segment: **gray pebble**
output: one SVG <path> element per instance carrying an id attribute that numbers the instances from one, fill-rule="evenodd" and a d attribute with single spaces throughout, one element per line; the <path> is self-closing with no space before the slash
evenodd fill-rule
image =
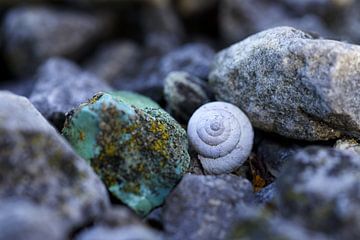
<path id="1" fill-rule="evenodd" d="M 207 83 L 200 79 L 185 72 L 172 72 L 165 78 L 164 91 L 165 99 L 167 103 L 167 109 L 172 116 L 181 121 L 186 122 L 190 119 L 191 115 L 202 105 L 210 101 L 210 91 Z"/>
<path id="2" fill-rule="evenodd" d="M 169 196 L 163 209 L 163 219 L 165 232 L 169 239 L 225 239 L 233 225 L 234 220 L 239 213 L 253 200 L 253 195 L 251 183 L 245 179 L 232 175 L 207 176 L 195 175 L 185 175 L 179 184 Z"/>
<path id="3" fill-rule="evenodd" d="M 30 100 L 39 111 L 53 124 L 59 129 L 61 130 L 65 117 L 65 113 L 76 107 L 81 103 L 91 98 L 96 93 L 100 91 L 108 91 L 112 89 L 104 82 L 92 74 L 81 70 L 79 67 L 70 61 L 60 58 L 51 58 L 40 67 L 37 74 L 36 81 Z"/>
<path id="4" fill-rule="evenodd" d="M 0 183 L 0 199 L 16 198 L 49 208 L 60 216 L 69 227 L 75 228 L 82 224 L 86 223 L 101 215 L 108 205 L 109 200 L 106 189 L 100 180 L 86 162 L 75 154 L 71 147 L 41 115 L 26 98 L 17 96 L 8 92 L 0 91 Z"/>
<path id="5" fill-rule="evenodd" d="M 10 67 L 15 74 L 20 75 L 32 74 L 41 63 L 47 59 L 54 56 L 63 56 L 72 58 L 76 58 L 80 56 L 111 27 L 107 18 L 101 15 L 92 15 L 84 12 L 73 10 L 64 10 L 60 8 L 54 8 L 42 6 L 24 6 L 14 8 L 7 12 L 4 21 L 4 47 L 6 56 Z"/>
<path id="6" fill-rule="evenodd" d="M 28 202 L 15 199 L 10 199 L 6 201 L 0 201 L 0 240 L 37 240 L 41 239 L 54 240 L 62 240 L 67 238 L 70 232 L 68 228 L 54 212 L 48 208 L 39 206 Z"/>

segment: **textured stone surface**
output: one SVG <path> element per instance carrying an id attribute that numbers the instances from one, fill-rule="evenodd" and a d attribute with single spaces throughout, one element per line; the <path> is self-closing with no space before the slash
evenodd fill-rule
<path id="1" fill-rule="evenodd" d="M 110 94 L 98 94 L 88 102 L 81 105 L 69 115 L 62 132 L 76 150 L 81 157 L 87 159 L 96 172 L 103 180 L 111 193 L 141 215 L 146 215 L 149 211 L 163 202 L 170 191 L 180 179 L 189 166 L 190 158 L 187 152 L 188 145 L 185 130 L 169 115 L 154 102 L 147 98 L 140 95 L 128 92 L 117 92 Z"/>
<path id="2" fill-rule="evenodd" d="M 294 153 L 300 148 L 300 146 L 292 142 L 285 139 L 278 140 L 274 139 L 266 138 L 260 142 L 257 148 L 257 157 L 261 159 L 263 163 L 265 163 L 267 169 L 272 175 L 276 177 L 280 175 L 283 169 L 286 164 L 291 158 Z"/>
<path id="3" fill-rule="evenodd" d="M 315 40 L 311 36 L 293 28 L 279 27 L 256 34 L 224 50 L 217 55 L 212 71 L 209 78 L 217 99 L 230 102 L 240 107 L 247 115 L 254 126 L 266 131 L 273 132 L 290 138 L 312 140 L 324 140 L 337 138 L 343 134 L 359 136 L 360 128 L 360 109 L 356 103 L 360 100 L 357 89 L 360 89 L 360 47 L 340 42 L 327 40 Z"/>
<path id="4" fill-rule="evenodd" d="M 278 193 L 275 198 L 277 208 L 282 215 L 287 218 L 293 220 L 309 229 L 322 232 L 335 239 L 358 239 L 360 235 L 360 156 L 332 148 L 310 147 L 297 153 L 289 166 L 277 180 L 276 187 Z"/>
<path id="5" fill-rule="evenodd" d="M 145 61 L 139 74 L 136 78 L 130 81 L 117 81 L 114 86 L 118 88 L 118 89 L 136 91 L 142 93 L 156 100 L 160 100 L 163 94 L 164 80 L 169 73 L 173 71 L 183 71 L 202 79 L 206 79 L 209 73 L 211 61 L 213 60 L 214 52 L 210 47 L 205 44 L 197 43 L 191 43 L 180 47 L 170 52 L 159 59 L 155 58 L 150 58 Z"/>
<path id="6" fill-rule="evenodd" d="M 62 240 L 67 238 L 69 233 L 69 229 L 53 211 L 51 211 L 47 208 L 41 207 L 31 203 L 14 199 L 11 199 L 7 201 L 0 201 L 0 240 L 7 240 L 11 239 L 18 240 L 37 240 L 41 239 Z"/>
<path id="7" fill-rule="evenodd" d="M 139 46 L 132 42 L 128 41 L 114 41 L 116 42 L 107 43 L 100 47 L 93 57 L 86 64 L 85 69 L 90 72 L 96 74 L 99 78 L 104 80 L 111 84 L 116 80 L 121 81 L 129 81 L 129 78 L 133 77 L 136 71 L 140 68 L 139 63 L 141 56 L 141 50 Z"/>
<path id="8" fill-rule="evenodd" d="M 234 221 L 239 213 L 243 211 L 247 204 L 253 200 L 253 196 L 251 183 L 245 179 L 232 175 L 207 176 L 193 175 L 188 174 L 184 176 L 182 180 L 179 184 L 169 196 L 163 209 L 163 222 L 167 238 L 172 239 L 224 239 L 232 228 Z"/>
<path id="9" fill-rule="evenodd" d="M 114 207 L 107 210 L 99 220 L 91 227 L 82 231 L 76 236 L 75 240 L 120 240 L 118 239 L 127 240 L 135 240 L 133 239 L 150 240 L 161 239 L 160 234 L 149 228 L 142 223 L 140 219 L 135 216 L 132 212 L 124 207 Z"/>
<path id="10" fill-rule="evenodd" d="M 7 92 L 0 92 L 0 177 L 0 199 L 11 198 L 15 197 L 49 208 L 60 216 L 72 228 L 98 217 L 108 205 L 108 198 L 106 190 L 103 184 L 84 160 L 77 156 L 69 145 L 29 102 L 26 98 L 20 97 Z"/>
<path id="11" fill-rule="evenodd" d="M 276 193 L 275 184 L 276 183 L 273 183 L 269 185 L 262 189 L 258 192 L 255 195 L 255 197 L 256 203 L 263 204 L 269 203 L 273 200 Z"/>
<path id="12" fill-rule="evenodd" d="M 207 83 L 196 77 L 191 75 L 186 72 L 171 72 L 165 79 L 164 89 L 164 93 L 165 99 L 167 103 L 167 108 L 171 115 L 183 122 L 187 122 L 198 107 L 210 101 L 211 94 Z"/>
<path id="13" fill-rule="evenodd" d="M 360 154 L 360 145 L 356 139 L 341 139 L 337 141 L 334 147 L 337 149 L 344 150 L 351 152 L 355 154 Z"/>
<path id="14" fill-rule="evenodd" d="M 15 74 L 21 75 L 33 73 L 38 65 L 48 58 L 53 56 L 78 57 L 109 28 L 108 22 L 104 16 L 91 15 L 80 11 L 72 10 L 65 10 L 39 6 L 24 6 L 11 9 L 6 15 L 4 22 L 4 38 L 5 52 L 9 65 Z"/>
<path id="15" fill-rule="evenodd" d="M 243 211 L 236 223 L 234 223 L 234 227 L 232 232 L 228 235 L 227 239 L 245 239 L 256 240 L 260 239 L 279 240 L 300 240 L 307 239 L 322 240 L 333 239 L 324 236 L 323 234 L 312 231 L 304 228 L 298 225 L 294 222 L 290 221 L 275 215 L 271 215 L 267 212 L 260 209 L 246 209 L 246 211 Z"/>
<path id="16" fill-rule="evenodd" d="M 317 33 L 327 37 L 332 35 L 318 16 L 312 14 L 302 15 L 294 15 L 282 4 L 277 1 L 259 0 L 224 0 L 220 2 L 220 13 L 219 18 L 220 30 L 224 39 L 231 43 L 241 40 L 250 35 L 266 29 L 278 26 L 291 26 L 305 31 Z M 305 1 L 297 1 L 301 3 Z"/>
<path id="17" fill-rule="evenodd" d="M 51 122 L 60 129 L 62 128 L 65 118 L 65 113 L 90 98 L 96 93 L 100 91 L 107 91 L 111 89 L 108 85 L 99 79 L 93 74 L 83 71 L 76 65 L 70 61 L 59 58 L 52 58 L 47 61 L 39 68 L 34 88 L 30 97 L 30 100 L 39 111 Z"/>

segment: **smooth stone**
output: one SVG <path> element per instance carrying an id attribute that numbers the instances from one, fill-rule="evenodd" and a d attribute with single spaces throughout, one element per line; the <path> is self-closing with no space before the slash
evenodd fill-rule
<path id="1" fill-rule="evenodd" d="M 87 102 L 82 104 L 69 114 L 62 133 L 67 138 L 79 155 L 88 161 L 95 171 L 103 180 L 112 194 L 139 214 L 143 216 L 147 214 L 154 208 L 162 204 L 172 188 L 176 185 L 189 166 L 190 160 L 187 150 L 188 144 L 185 130 L 169 115 L 154 102 L 143 96 L 129 92 L 116 92 L 112 93 L 99 93 Z"/>
<path id="2" fill-rule="evenodd" d="M 271 28 L 281 26 L 288 26 L 297 28 L 307 32 L 311 32 L 322 36 L 331 37 L 332 33 L 327 28 L 322 19 L 317 15 L 309 13 L 305 15 L 294 15 L 282 4 L 278 1 L 258 0 L 224 0 L 220 2 L 219 10 L 220 12 L 219 17 L 220 31 L 222 38 L 229 43 L 233 43 L 242 40 L 252 34 Z M 298 2 L 303 2 L 303 0 Z"/>
<path id="3" fill-rule="evenodd" d="M 276 207 L 281 215 L 288 219 L 294 220 L 296 223 L 314 231 L 322 232 L 332 239 L 360 239 L 360 156 L 346 151 L 338 150 L 333 148 L 315 147 L 309 147 L 298 152 L 294 157 L 282 175 L 277 179 L 276 188 L 277 193 L 274 200 Z"/>
<path id="4" fill-rule="evenodd" d="M 6 13 L 3 26 L 4 34 L 4 50 L 9 66 L 15 74 L 20 75 L 32 74 L 41 63 L 47 59 L 54 56 L 61 56 L 73 58 L 77 58 L 83 55 L 99 38 L 107 33 L 110 29 L 109 19 L 103 15 L 97 14 L 92 14 L 77 10 L 68 10 L 57 8 L 42 6 L 19 6 L 11 9 Z"/>
<path id="5" fill-rule="evenodd" d="M 142 55 L 140 47 L 134 43 L 130 41 L 115 41 L 104 44 L 100 47 L 92 57 L 85 65 L 85 69 L 89 72 L 93 73 L 110 84 L 117 80 L 125 81 L 135 76 L 135 73 L 140 69 L 139 63 Z"/>
<path id="6" fill-rule="evenodd" d="M 174 49 L 180 45 L 183 39 L 185 34 L 185 30 L 181 20 L 179 19 L 178 15 L 172 5 L 171 1 L 155 0 L 147 1 L 150 3 L 144 5 L 139 16 L 144 36 L 144 41 L 145 47 L 155 55 L 160 55 L 165 54 Z"/>
<path id="7" fill-rule="evenodd" d="M 38 70 L 36 78 L 36 83 L 30 97 L 30 100 L 39 111 L 55 126 L 60 130 L 62 129 L 66 113 L 76 107 L 81 103 L 91 98 L 96 93 L 100 91 L 108 91 L 112 89 L 104 82 L 91 73 L 82 70 L 74 63 L 68 60 L 60 58 L 51 58 L 44 63 Z"/>
<path id="8" fill-rule="evenodd" d="M 4 200 L 0 200 L 0 240 L 7 240 L 11 239 L 16 240 L 37 240 L 41 239 L 58 240 L 68 239 L 67 238 L 70 232 L 68 228 L 54 212 L 48 208 L 42 207 L 28 202 L 15 199 Z"/>
<path id="9" fill-rule="evenodd" d="M 232 227 L 238 214 L 248 205 L 253 202 L 253 190 L 250 182 L 243 178 L 231 175 L 205 176 L 186 174 L 167 199 L 163 209 L 162 215 L 165 233 L 168 239 L 190 239 L 225 239 Z"/>
<path id="10" fill-rule="evenodd" d="M 174 71 L 184 71 L 201 79 L 207 79 L 210 69 L 210 65 L 214 55 L 214 50 L 205 44 L 199 43 L 189 43 L 174 50 L 163 56 L 159 59 L 155 57 L 147 59 L 144 63 L 139 74 L 135 79 L 127 81 L 118 81 L 113 85 L 118 89 L 127 90 L 139 92 L 157 101 L 161 99 L 163 95 L 164 81 L 168 74 Z"/>
<path id="11" fill-rule="evenodd" d="M 299 148 L 302 148 L 299 145 L 286 139 L 282 139 L 278 140 L 271 138 L 266 138 L 261 141 L 257 147 L 257 151 L 256 154 L 266 166 L 267 170 L 275 177 L 279 176 L 283 170 L 285 166 L 289 161 L 294 153 L 296 153 Z"/>
<path id="12" fill-rule="evenodd" d="M 100 180 L 84 160 L 74 153 L 71 147 L 42 116 L 27 99 L 8 92 L 0 91 L 0 137 L 0 199 L 18 198 L 42 207 L 46 207 L 57 214 L 71 228 L 76 228 L 100 216 L 107 207 L 109 203 L 108 195 L 104 186 Z"/>
<path id="13" fill-rule="evenodd" d="M 196 77 L 191 75 L 186 72 L 172 72 L 165 78 L 164 89 L 164 93 L 165 99 L 167 103 L 167 109 L 169 113 L 177 119 L 182 122 L 187 122 L 195 111 L 197 109 L 202 105 L 206 103 L 211 101 L 210 96 L 211 94 L 206 82 Z"/>
<path id="14" fill-rule="evenodd" d="M 289 138 L 313 141 L 335 139 L 343 135 L 350 135 L 359 136 L 360 130 L 360 109 L 358 105 L 353 103 L 360 101 L 360 96 L 357 91 L 360 87 L 360 46 L 328 40 L 313 39 L 310 35 L 296 29 L 287 27 L 278 27 L 258 33 L 218 53 L 209 76 L 209 81 L 218 100 L 230 102 L 241 108 L 247 115 L 254 126 L 265 131 L 276 133 Z"/>

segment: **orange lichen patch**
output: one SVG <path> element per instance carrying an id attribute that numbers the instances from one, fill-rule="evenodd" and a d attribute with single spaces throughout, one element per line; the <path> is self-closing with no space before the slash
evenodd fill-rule
<path id="1" fill-rule="evenodd" d="M 86 132 L 80 131 L 79 134 L 79 139 L 82 141 L 84 141 L 86 136 L 85 133 Z"/>
<path id="2" fill-rule="evenodd" d="M 258 175 L 255 175 L 253 178 L 252 185 L 253 183 L 254 190 L 255 192 L 259 192 L 260 190 L 266 186 L 266 182 L 263 178 Z"/>

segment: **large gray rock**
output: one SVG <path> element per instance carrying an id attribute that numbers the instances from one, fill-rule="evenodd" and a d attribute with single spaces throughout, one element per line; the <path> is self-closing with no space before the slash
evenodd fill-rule
<path id="1" fill-rule="evenodd" d="M 277 180 L 276 187 L 277 193 L 275 196 L 276 209 L 286 218 L 293 220 L 311 230 L 323 232 L 333 239 L 360 239 L 360 158 L 358 154 L 353 154 L 346 151 L 338 150 L 332 148 L 310 147 L 298 152 L 282 175 Z"/>
<path id="2" fill-rule="evenodd" d="M 7 201 L 0 201 L 0 240 L 7 240 L 11 239 L 16 240 L 37 240 L 41 239 L 56 240 L 62 240 L 67 238 L 69 233 L 69 229 L 54 212 L 47 208 L 36 205 L 28 202 L 15 199 L 11 199 Z"/>
<path id="3" fill-rule="evenodd" d="M 77 227 L 92 220 L 100 215 L 107 207 L 109 199 L 105 187 L 87 163 L 75 154 L 71 147 L 41 115 L 26 98 L 17 96 L 8 92 L 0 91 L 0 98 L 0 199 L 17 198 L 51 209 L 71 227 Z"/>
<path id="4" fill-rule="evenodd" d="M 92 97 L 96 93 L 100 91 L 108 91 L 112 89 L 104 82 L 92 74 L 81 70 L 79 67 L 70 61 L 59 58 L 52 58 L 47 61 L 39 68 L 36 79 L 36 83 L 30 97 L 30 100 L 39 111 L 53 124 L 59 129 L 61 129 L 65 119 L 65 113 L 76 107 L 81 103 Z"/>
<path id="5" fill-rule="evenodd" d="M 188 174 L 184 176 L 179 184 L 169 196 L 163 209 L 163 221 L 165 231 L 169 239 L 225 239 L 233 225 L 237 216 L 247 205 L 253 201 L 253 195 L 251 183 L 245 179 L 234 175 L 206 176 Z"/>
<path id="6" fill-rule="evenodd" d="M 360 108 L 357 103 L 360 99 L 358 92 L 360 88 L 360 47 L 340 42 L 328 40 L 315 40 L 310 35 L 295 29 L 287 27 L 279 27 L 256 34 L 224 50 L 217 55 L 212 71 L 209 76 L 211 85 L 218 100 L 228 101 L 240 107 L 247 115 L 254 126 L 263 130 L 277 133 L 284 136 L 296 139 L 315 140 L 324 140 L 337 138 L 344 134 L 359 136 L 360 130 Z"/>
<path id="7" fill-rule="evenodd" d="M 9 65 L 15 74 L 22 75 L 33 73 L 38 65 L 48 58 L 55 56 L 63 56 L 72 58 L 76 58 L 82 55 L 101 36 L 107 32 L 110 26 L 107 18 L 99 15 L 92 15 L 81 11 L 60 9 L 41 6 L 25 6 L 11 9 L 6 15 L 4 22 L 4 45 L 5 52 Z"/>

